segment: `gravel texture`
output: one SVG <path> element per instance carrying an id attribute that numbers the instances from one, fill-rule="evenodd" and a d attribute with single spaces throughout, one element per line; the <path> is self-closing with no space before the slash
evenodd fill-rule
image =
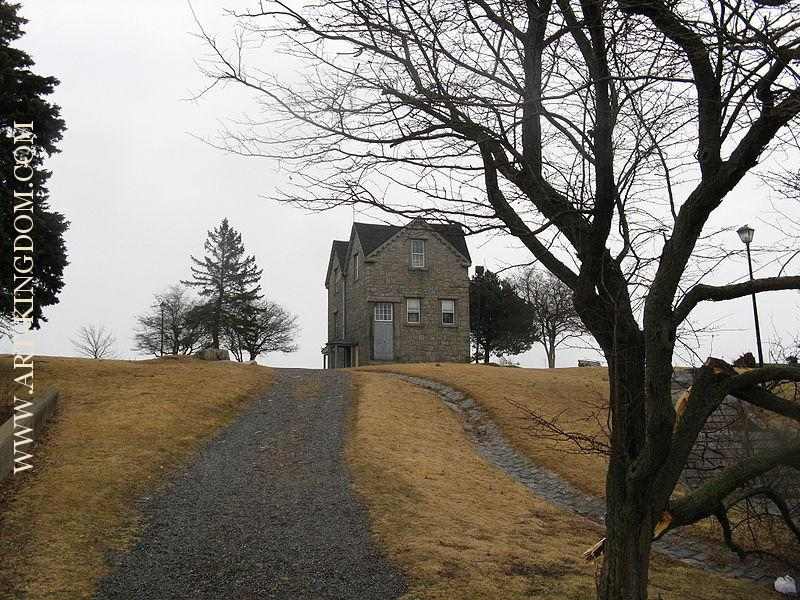
<path id="1" fill-rule="evenodd" d="M 340 371 L 287 370 L 275 370 L 276 379 L 269 393 L 252 404 L 236 421 L 205 446 L 194 461 L 153 498 L 142 502 L 147 524 L 136 547 L 116 559 L 114 571 L 101 582 L 96 598 L 128 600 L 213 599 L 330 599 L 387 600 L 398 597 L 407 591 L 402 576 L 387 562 L 370 538 L 366 511 L 352 491 L 343 452 L 350 398 L 349 375 Z"/>

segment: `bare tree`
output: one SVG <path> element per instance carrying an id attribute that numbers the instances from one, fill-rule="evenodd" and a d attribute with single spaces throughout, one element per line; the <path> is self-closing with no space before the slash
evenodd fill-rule
<path id="1" fill-rule="evenodd" d="M 700 303 L 800 287 L 800 276 L 773 276 L 731 285 L 711 285 L 708 276 L 730 252 L 709 219 L 747 174 L 783 142 L 800 111 L 798 2 L 794 0 L 679 2 L 654 1 L 486 0 L 356 0 L 349 2 L 262 2 L 239 18 L 239 44 L 229 53 L 206 31 L 201 32 L 217 59 L 204 67 L 212 86 L 240 83 L 262 100 L 265 113 L 223 133 L 216 145 L 241 155 L 273 157 L 292 173 L 294 185 L 279 198 L 315 210 L 358 203 L 393 215 L 463 222 L 471 232 L 499 230 L 520 240 L 536 261 L 570 288 L 577 313 L 608 361 L 610 449 L 606 489 L 607 533 L 598 596 L 604 600 L 646 599 L 651 542 L 667 532 L 720 513 L 720 506 L 754 479 L 780 466 L 800 467 L 800 442 L 795 441 L 737 464 L 683 497 L 673 492 L 703 423 L 728 394 L 798 421 L 800 406 L 768 393 L 761 382 L 800 379 L 798 367 L 768 366 L 739 374 L 715 359 L 705 362 L 680 413 L 673 406 L 670 391 L 677 332 Z M 285 52 L 309 66 L 304 82 L 296 83 L 248 66 L 267 38 L 279 36 Z"/>
<path id="2" fill-rule="evenodd" d="M 536 337 L 545 349 L 549 368 L 554 368 L 556 364 L 556 349 L 568 340 L 583 335 L 586 331 L 579 317 L 572 301 L 572 290 L 552 274 L 529 267 L 524 269 L 513 280 L 518 293 L 534 310 L 534 318 L 537 331 Z"/>
<path id="3" fill-rule="evenodd" d="M 191 298 L 187 289 L 180 285 L 173 285 L 164 292 L 156 294 L 148 312 L 137 317 L 137 329 L 135 333 L 135 350 L 155 356 L 166 354 L 174 355 L 189 354 L 209 345 L 210 339 L 205 323 L 207 319 L 203 306 L 196 300 Z"/>
<path id="4" fill-rule="evenodd" d="M 793 200 L 800 201 L 800 170 L 792 170 L 783 168 L 776 172 L 766 175 L 765 178 L 772 188 L 785 197 Z"/>
<path id="5" fill-rule="evenodd" d="M 239 362 L 243 361 L 245 351 L 249 356 L 249 360 L 254 361 L 260 355 L 272 352 L 278 352 L 289 353 L 298 350 L 295 341 L 298 332 L 297 317 L 289 313 L 278 304 L 268 300 L 259 300 L 252 304 L 246 305 L 234 319 L 230 320 L 225 329 L 226 343 Z"/>
<path id="6" fill-rule="evenodd" d="M 779 333 L 775 328 L 773 323 L 773 333 L 769 342 L 769 354 L 771 363 L 779 363 L 783 362 L 791 364 L 796 364 L 800 358 L 800 331 L 787 331 L 785 327 Z M 795 314 L 800 318 L 800 310 L 797 310 Z M 795 319 L 795 323 L 800 322 L 800 320 Z"/>
<path id="7" fill-rule="evenodd" d="M 784 236 L 784 240 L 788 243 L 790 250 L 782 262 L 779 274 L 786 272 L 796 271 L 800 262 L 800 217 L 797 213 L 796 207 L 800 204 L 800 169 L 794 170 L 781 168 L 762 175 L 771 188 L 784 198 L 794 202 L 795 211 L 780 210 L 773 206 L 774 217 L 770 223 L 771 227 Z M 800 140 L 795 139 L 793 144 L 797 147 L 794 154 L 796 156 L 800 155 Z"/>
<path id="8" fill-rule="evenodd" d="M 96 359 L 111 358 L 114 354 L 114 347 L 116 340 L 112 333 L 107 329 L 105 325 L 93 325 L 84 326 L 79 329 L 75 337 L 71 342 L 80 355 L 89 358 Z"/>

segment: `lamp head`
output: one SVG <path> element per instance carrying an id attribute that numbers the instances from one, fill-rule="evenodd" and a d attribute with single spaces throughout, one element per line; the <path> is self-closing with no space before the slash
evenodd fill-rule
<path id="1" fill-rule="evenodd" d="M 745 224 L 737 230 L 737 234 L 738 234 L 742 242 L 747 245 L 751 243 L 753 239 L 754 233 L 754 229 Z"/>

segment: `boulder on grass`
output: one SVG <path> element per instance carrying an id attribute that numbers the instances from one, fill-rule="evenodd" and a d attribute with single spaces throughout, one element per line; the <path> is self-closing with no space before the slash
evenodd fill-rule
<path id="1" fill-rule="evenodd" d="M 207 348 L 197 352 L 194 356 L 201 360 L 215 361 L 222 360 L 230 360 L 229 351 L 225 349 L 211 348 Z"/>
<path id="2" fill-rule="evenodd" d="M 594 360 L 589 360 L 579 359 L 578 362 L 578 367 L 600 367 L 601 365 L 602 364 L 598 361 Z"/>

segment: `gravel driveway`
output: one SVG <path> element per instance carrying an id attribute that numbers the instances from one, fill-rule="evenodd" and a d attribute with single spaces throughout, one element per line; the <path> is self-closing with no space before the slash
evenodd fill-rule
<path id="1" fill-rule="evenodd" d="M 318 599 L 391 600 L 407 591 L 402 578 L 370 540 L 366 512 L 352 492 L 343 451 L 350 395 L 349 376 L 341 371 L 275 370 L 275 381 L 268 395 L 258 400 L 202 450 L 196 460 L 142 507 L 148 520 L 138 545 L 117 560 L 113 573 L 101 582 L 96 598 L 128 600 Z"/>

